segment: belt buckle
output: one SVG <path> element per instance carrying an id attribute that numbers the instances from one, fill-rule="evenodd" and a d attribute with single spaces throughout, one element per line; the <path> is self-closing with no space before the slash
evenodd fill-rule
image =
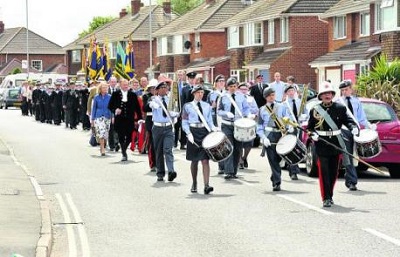
<path id="1" fill-rule="evenodd" d="M 329 137 L 333 136 L 333 131 L 327 131 L 327 136 L 331 136 Z"/>

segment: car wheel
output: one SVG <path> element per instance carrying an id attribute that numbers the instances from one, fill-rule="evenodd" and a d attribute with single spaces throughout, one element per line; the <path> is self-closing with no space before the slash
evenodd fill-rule
<path id="1" fill-rule="evenodd" d="M 311 143 L 313 142 L 309 143 L 307 147 L 306 160 L 306 171 L 308 176 L 313 177 L 318 177 L 317 161 L 317 157 L 315 151 L 315 147 L 313 143 Z"/>
<path id="2" fill-rule="evenodd" d="M 400 164 L 389 164 L 387 168 L 388 168 L 390 176 L 392 177 L 390 178 L 394 178 L 399 179 L 400 177 Z"/>

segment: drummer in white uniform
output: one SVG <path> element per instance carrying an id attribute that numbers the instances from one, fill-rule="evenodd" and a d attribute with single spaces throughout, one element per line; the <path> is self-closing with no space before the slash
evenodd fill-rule
<path id="1" fill-rule="evenodd" d="M 237 90 L 237 81 L 236 77 L 231 77 L 226 81 L 227 90 L 221 98 L 220 103 L 217 110 L 217 114 L 222 118 L 221 123 L 222 123 L 221 127 L 222 131 L 230 141 L 233 145 L 234 149 L 232 154 L 229 158 L 224 161 L 224 165 L 225 179 L 233 179 L 237 178 L 237 172 L 239 164 L 240 157 L 242 149 L 242 142 L 238 141 L 234 138 L 234 121 L 244 117 L 248 117 L 250 114 L 250 109 L 247 101 L 243 94 Z"/>
<path id="2" fill-rule="evenodd" d="M 212 131 L 218 131 L 218 128 L 214 126 L 212 118 L 212 110 L 210 105 L 202 100 L 204 93 L 203 87 L 199 86 L 195 86 L 191 91 L 194 97 L 193 101 L 184 104 L 182 112 L 182 128 L 186 133 L 188 141 L 186 153 L 186 159 L 191 161 L 192 186 L 191 189 L 192 194 L 197 192 L 197 182 L 198 164 L 200 160 L 203 168 L 204 194 L 208 194 L 214 190 L 209 184 L 210 171 L 209 158 L 204 148 L 202 148 L 202 142 L 207 135 Z"/>
<path id="3" fill-rule="evenodd" d="M 376 124 L 370 124 L 367 119 L 361 103 L 357 97 L 352 95 L 353 93 L 352 84 L 350 80 L 345 80 L 340 83 L 339 88 L 341 91 L 341 97 L 336 101 L 343 104 L 347 107 L 347 111 L 348 115 L 355 119 L 356 123 L 360 126 L 374 130 L 377 128 Z M 352 191 L 358 190 L 356 186 L 358 181 L 357 172 L 354 166 L 353 158 L 350 158 L 350 164 L 345 167 L 345 185 Z M 354 144 L 354 137 L 352 133 L 347 129 L 342 128 L 342 133 L 346 147 L 347 151 L 351 153 L 353 152 Z"/>

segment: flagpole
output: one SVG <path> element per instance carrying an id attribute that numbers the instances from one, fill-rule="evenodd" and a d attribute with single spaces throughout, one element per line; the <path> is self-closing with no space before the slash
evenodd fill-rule
<path id="1" fill-rule="evenodd" d="M 30 67 L 29 62 L 29 36 L 28 19 L 28 0 L 26 0 L 26 50 L 27 66 L 27 77 L 29 80 L 29 65 Z"/>
<path id="2" fill-rule="evenodd" d="M 152 57 L 153 53 L 152 44 L 152 0 L 149 0 L 149 25 L 149 38 L 150 60 L 150 64 L 149 77 L 149 81 L 151 78 L 152 80 L 154 76 L 153 73 L 153 66 Z"/>

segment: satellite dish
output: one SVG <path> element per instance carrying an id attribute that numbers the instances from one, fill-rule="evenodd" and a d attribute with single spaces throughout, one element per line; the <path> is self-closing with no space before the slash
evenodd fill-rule
<path id="1" fill-rule="evenodd" d="M 191 45 L 191 42 L 189 41 L 185 41 L 184 44 L 184 48 L 186 49 L 190 49 Z"/>

